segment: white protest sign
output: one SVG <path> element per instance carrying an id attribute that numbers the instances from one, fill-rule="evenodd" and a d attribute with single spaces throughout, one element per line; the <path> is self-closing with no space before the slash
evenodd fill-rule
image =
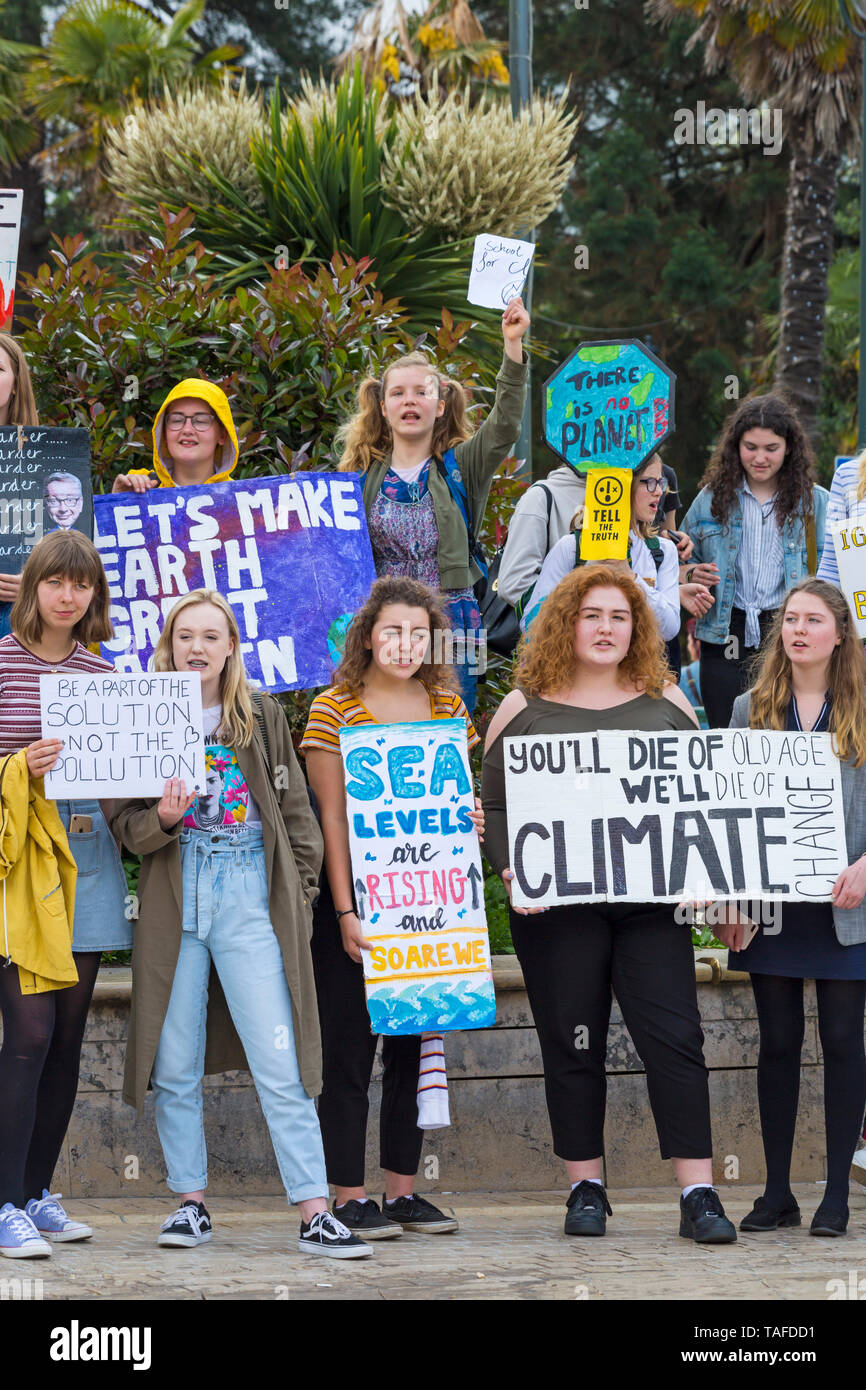
<path id="1" fill-rule="evenodd" d="M 840 587 L 849 604 L 858 636 L 866 639 L 866 533 L 862 524 L 852 523 L 848 518 L 833 522 L 830 527 L 838 566 Z"/>
<path id="2" fill-rule="evenodd" d="M 341 729 L 339 738 L 344 767 L 354 890 L 362 929 L 373 948 L 362 953 L 372 1032 L 391 1035 L 489 1026 L 496 1017 L 478 838 L 469 813 L 475 809 L 464 719 L 447 719 Z"/>
<path id="3" fill-rule="evenodd" d="M 481 233 L 475 240 L 467 299 L 470 303 L 489 308 L 504 309 L 512 298 L 521 295 L 529 272 L 535 247 L 533 243 L 514 238 L 507 238 Z"/>
<path id="4" fill-rule="evenodd" d="M 23 189 L 0 189 L 0 329 L 10 332 L 13 313 L 23 200 Z"/>
<path id="5" fill-rule="evenodd" d="M 81 673 L 40 675 L 42 737 L 63 739 L 64 747 L 55 768 L 45 776 L 46 797 L 75 799 L 162 795 L 165 780 L 175 778 L 185 782 L 188 792 L 205 787 L 205 767 L 200 675 L 194 672 L 147 674 Z"/>
<path id="6" fill-rule="evenodd" d="M 635 733 L 612 731 L 597 734 L 528 736 L 505 740 L 506 797 L 513 904 L 524 907 L 600 901 L 669 902 L 740 897 L 770 901 L 829 901 L 836 877 L 848 864 L 842 803 L 840 768 L 829 734 L 724 730 L 707 732 Z"/>

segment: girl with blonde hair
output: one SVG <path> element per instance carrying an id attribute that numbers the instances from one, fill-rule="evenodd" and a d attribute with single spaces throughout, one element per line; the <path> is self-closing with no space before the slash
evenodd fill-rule
<path id="1" fill-rule="evenodd" d="M 202 1091 L 203 1073 L 249 1067 L 257 1087 L 289 1201 L 301 1214 L 300 1250 L 347 1259 L 372 1253 L 328 1212 L 324 1157 L 314 1098 L 321 1088 L 321 1052 L 309 937 L 323 846 L 281 705 L 250 690 L 243 667 L 238 627 L 231 606 L 218 593 L 199 589 L 181 598 L 169 612 L 154 655 L 156 670 L 197 672 L 201 679 L 207 769 L 206 802 L 177 778 L 166 781 L 161 799 L 128 800 L 117 805 L 111 824 L 117 837 L 142 858 L 139 927 L 133 959 L 133 990 L 123 1098 L 140 1109 L 152 1080 L 157 1126 L 168 1170 L 168 1185 L 181 1202 L 163 1224 L 157 1243 L 162 1246 L 194 1246 L 211 1239 L 212 1226 L 204 1200 L 207 1177 Z"/>
<path id="2" fill-rule="evenodd" d="M 751 690 L 735 700 L 730 727 L 830 733 L 840 763 L 848 864 L 832 886 L 832 902 L 786 902 L 776 906 L 771 927 L 759 930 L 747 947 L 743 945 L 743 924 L 716 926 L 716 934 L 729 948 L 729 966 L 750 972 L 759 1021 L 758 1098 L 767 1172 L 765 1191 L 740 1227 L 751 1232 L 801 1225 L 800 1210 L 790 1188 L 790 1169 L 797 1112 L 804 1023 L 804 980 L 815 979 L 824 1074 L 827 1174 L 825 1192 L 810 1227 L 812 1235 L 843 1235 L 848 1221 L 848 1176 L 866 1105 L 866 1056 L 864 1052 L 863 1021 L 866 991 L 866 659 L 844 596 L 829 582 L 816 578 L 798 583 L 788 594 L 767 637 Z M 815 794 L 800 797 L 806 808 L 816 805 Z"/>
<path id="3" fill-rule="evenodd" d="M 529 326 L 529 316 L 520 297 L 510 301 L 502 317 L 504 348 L 493 407 L 476 432 L 467 418 L 465 391 L 460 384 L 437 370 L 423 353 L 413 352 L 389 364 L 381 379 L 367 378 L 358 389 L 358 410 L 337 435 L 343 450 L 339 469 L 363 474 L 363 495 L 377 576 L 405 577 L 420 581 L 441 595 L 449 621 L 459 639 L 456 665 L 462 693 L 470 713 L 475 704 L 478 658 L 475 636 L 482 624 L 473 586 L 482 575 L 475 538 L 480 531 L 492 478 L 513 445 L 520 431 L 527 374 L 521 341 Z"/>
<path id="4" fill-rule="evenodd" d="M 603 1236 L 611 1210 L 602 1182 L 605 1106 L 605 1064 L 612 989 L 644 1066 L 662 1157 L 671 1159 L 682 1190 L 679 1235 L 709 1244 L 732 1242 L 737 1236 L 712 1185 L 712 1153 L 708 1089 L 690 927 L 677 921 L 673 903 L 604 902 L 539 909 L 510 908 L 510 925 L 540 1041 L 554 1150 L 564 1161 L 570 1185 L 564 1233 L 579 1236 Z M 511 895 L 512 882 L 505 791 L 504 740 L 509 737 L 588 733 L 615 728 L 632 731 L 693 730 L 697 723 L 687 700 L 670 680 L 664 645 L 645 593 L 645 585 L 621 569 L 595 563 L 572 570 L 544 602 L 516 672 L 517 688 L 506 696 L 488 727 L 481 788 L 487 828 L 485 853 Z M 575 1021 L 586 1027 L 587 1047 L 575 1046 Z M 526 916 L 542 912 L 530 925 Z"/>

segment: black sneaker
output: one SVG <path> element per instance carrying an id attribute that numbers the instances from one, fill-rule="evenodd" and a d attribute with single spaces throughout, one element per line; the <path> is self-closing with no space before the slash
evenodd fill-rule
<path id="1" fill-rule="evenodd" d="M 782 1207 L 775 1207 L 762 1196 L 757 1199 L 752 1210 L 740 1223 L 740 1230 L 746 1232 L 770 1231 L 783 1227 L 797 1227 L 801 1225 L 801 1215 L 799 1207 L 794 1197 L 791 1194 Z"/>
<path id="2" fill-rule="evenodd" d="M 736 1228 L 726 1217 L 719 1195 L 712 1187 L 702 1186 L 693 1190 L 688 1197 L 681 1197 L 680 1202 L 681 1217 L 679 1235 L 703 1243 L 732 1243 L 737 1241 Z"/>
<path id="3" fill-rule="evenodd" d="M 403 1230 L 421 1233 L 440 1234 L 455 1232 L 459 1229 L 459 1223 L 453 1216 L 449 1217 L 424 1198 L 412 1193 L 411 1196 L 398 1197 L 393 1203 L 388 1203 L 383 1195 L 383 1214 L 400 1224 Z"/>
<path id="4" fill-rule="evenodd" d="M 338 1207 L 334 1205 L 333 1212 L 337 1219 L 353 1233 L 370 1240 L 395 1238 L 403 1235 L 403 1227 L 396 1221 L 392 1220 L 381 1212 L 379 1206 L 371 1198 L 363 1202 L 353 1199 Z"/>
<path id="5" fill-rule="evenodd" d="M 606 1214 L 613 1215 L 603 1185 L 582 1179 L 572 1190 L 566 1202 L 567 1210 L 564 1228 L 565 1235 L 586 1236 L 604 1236 L 606 1231 Z"/>
<path id="6" fill-rule="evenodd" d="M 338 1219 L 329 1211 L 315 1214 L 309 1223 L 301 1223 L 298 1244 L 300 1251 L 337 1258 L 359 1258 L 372 1255 L 372 1248 L 357 1237 Z"/>
<path id="7" fill-rule="evenodd" d="M 159 1246 L 174 1247 L 191 1247 L 209 1241 L 212 1236 L 212 1227 L 209 1215 L 204 1204 L 188 1198 L 167 1219 L 163 1224 L 157 1242 Z"/>

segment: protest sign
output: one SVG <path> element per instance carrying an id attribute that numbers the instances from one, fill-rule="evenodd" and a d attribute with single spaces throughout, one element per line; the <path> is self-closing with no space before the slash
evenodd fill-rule
<path id="1" fill-rule="evenodd" d="M 297 472 L 289 476 L 258 478 L 151 492 L 98 497 L 95 504 L 95 540 L 106 568 L 115 636 L 101 650 L 122 671 L 146 670 L 167 613 L 181 595 L 201 587 L 219 591 L 234 608 L 241 634 L 241 651 L 250 680 L 275 691 L 320 686 L 330 681 L 348 620 L 368 596 L 375 574 L 358 476 L 351 474 Z"/>
<path id="2" fill-rule="evenodd" d="M 857 523 L 847 519 L 842 519 L 831 523 L 830 528 L 839 572 L 839 585 L 849 604 L 859 638 L 866 638 L 866 532 L 862 523 Z"/>
<path id="3" fill-rule="evenodd" d="M 475 239 L 467 299 L 470 303 L 489 308 L 504 309 L 511 299 L 521 295 L 529 272 L 535 248 L 533 243 L 514 238 L 497 237 L 491 234 L 479 234 Z"/>
<path id="4" fill-rule="evenodd" d="M 669 902 L 740 897 L 769 901 L 829 901 L 837 875 L 848 865 L 839 766 L 829 734 L 729 730 L 708 732 L 636 733 L 608 731 L 597 734 L 528 736 L 504 740 L 510 863 L 514 876 L 511 901 L 522 907 L 600 901 Z"/>
<path id="5" fill-rule="evenodd" d="M 362 954 L 372 1032 L 392 1035 L 486 1027 L 496 1016 L 484 903 L 483 880 L 477 835 L 469 814 L 474 807 L 465 722 L 458 718 L 341 729 L 340 744 L 344 767 L 354 889 L 362 931 L 374 945 Z"/>
<path id="6" fill-rule="evenodd" d="M 630 515 L 630 493 L 633 475 L 629 469 L 591 469 L 588 474 L 580 542 L 580 558 L 585 561 L 604 558 L 623 559 L 627 558 Z"/>
<path id="7" fill-rule="evenodd" d="M 93 516 L 91 491 L 89 431 L 82 428 L 0 426 L 0 573 L 19 573 L 31 550 L 43 535 L 59 529 L 77 529 L 90 538 L 92 534 Z"/>
<path id="8" fill-rule="evenodd" d="M 636 341 L 581 343 L 545 382 L 544 438 L 555 453 L 582 474 L 593 468 L 627 468 L 633 471 L 674 432 L 675 376 L 642 342 Z"/>
<path id="9" fill-rule="evenodd" d="M 0 330 L 10 332 L 12 324 L 23 199 L 23 189 L 0 189 Z"/>
<path id="10" fill-rule="evenodd" d="M 47 797 L 77 799 L 162 795 L 165 780 L 175 778 L 184 781 L 188 792 L 206 788 L 200 676 L 195 672 L 124 675 L 108 673 L 48 673 L 40 676 L 42 737 L 62 739 L 65 744 L 54 770 L 45 775 L 45 789 Z"/>

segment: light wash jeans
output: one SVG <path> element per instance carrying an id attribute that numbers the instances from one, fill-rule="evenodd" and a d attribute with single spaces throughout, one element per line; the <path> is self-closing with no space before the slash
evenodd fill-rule
<path id="1" fill-rule="evenodd" d="M 283 1183 L 291 1203 L 328 1195 L 324 1155 L 316 1107 L 301 1083 L 293 1032 L 290 995 L 278 942 L 269 917 L 265 855 L 261 829 L 251 827 L 230 838 L 201 831 L 182 831 L 183 927 L 181 947 L 152 1075 L 157 1127 L 168 1170 L 168 1188 L 175 1193 L 197 1191 L 207 1186 L 207 1160 L 203 1122 L 202 1082 L 205 1054 L 208 977 L 213 959 L 235 1027 L 242 1041 L 270 1133 Z"/>

